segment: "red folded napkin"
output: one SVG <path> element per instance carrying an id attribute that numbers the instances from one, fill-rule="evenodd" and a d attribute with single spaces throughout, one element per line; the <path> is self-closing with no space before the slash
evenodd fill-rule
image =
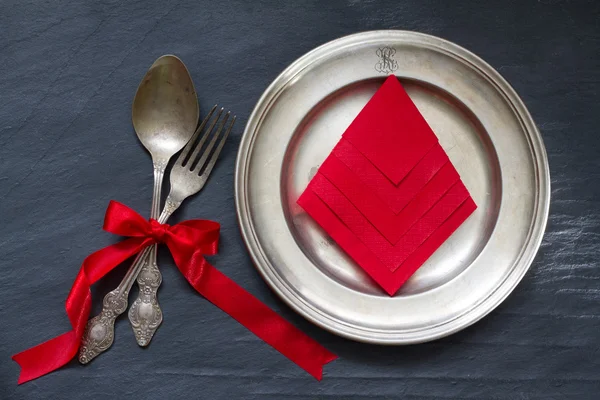
<path id="1" fill-rule="evenodd" d="M 477 208 L 433 132 L 395 76 L 390 76 L 353 121 L 298 200 L 299 205 L 389 294 L 393 295 L 401 286 L 465 220 Z"/>

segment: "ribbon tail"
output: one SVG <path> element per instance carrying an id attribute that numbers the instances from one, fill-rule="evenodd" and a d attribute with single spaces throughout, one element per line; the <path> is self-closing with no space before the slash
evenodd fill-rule
<path id="1" fill-rule="evenodd" d="M 77 353 L 91 309 L 92 299 L 90 286 L 124 261 L 141 250 L 151 242 L 148 238 L 132 238 L 106 247 L 91 254 L 84 261 L 66 300 L 65 309 L 73 329 L 63 334 L 13 356 L 12 359 L 20 365 L 21 369 L 18 385 L 42 376 L 63 366 L 73 359 Z"/>
<path id="2" fill-rule="evenodd" d="M 59 368 L 65 365 L 76 355 L 80 342 L 75 336 L 75 331 L 72 330 L 61 335 L 29 349 L 12 356 L 12 360 L 18 363 L 21 368 L 18 384 L 22 384 L 31 380 L 35 379 Z"/>
<path id="3" fill-rule="evenodd" d="M 195 273 L 188 275 L 184 269 L 179 268 L 190 284 L 204 297 L 236 320 L 256 335 L 318 380 L 322 380 L 322 373 L 324 365 L 336 359 L 336 355 L 332 353 L 287 321 L 228 277 L 204 260 L 202 267 Z"/>

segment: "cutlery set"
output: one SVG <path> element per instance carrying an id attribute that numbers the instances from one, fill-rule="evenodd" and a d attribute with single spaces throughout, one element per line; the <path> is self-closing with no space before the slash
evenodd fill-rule
<path id="1" fill-rule="evenodd" d="M 214 106 L 196 130 L 199 108 L 192 80 L 184 64 L 176 57 L 168 55 L 159 58 L 151 67 L 140 84 L 133 103 L 132 112 L 133 125 L 141 142 L 150 153 L 153 161 L 154 181 L 150 218 L 162 224 L 176 211 L 185 199 L 199 192 L 204 186 L 230 133 L 236 118 L 222 108 L 218 110 L 213 118 L 218 106 Z M 129 293 L 136 278 L 139 287 L 138 296 L 129 310 L 129 319 L 139 346 L 147 346 L 162 321 L 162 313 L 157 298 L 157 291 L 162 281 L 162 277 L 156 261 L 157 244 L 153 244 L 139 253 L 117 288 L 108 293 L 104 298 L 102 312 L 88 321 L 79 352 L 79 361 L 85 364 L 110 347 L 114 339 L 114 325 L 116 318 L 127 309 Z M 166 168 L 170 158 L 184 148 L 170 171 L 171 189 L 160 214 L 161 190 Z"/>
<path id="2" fill-rule="evenodd" d="M 140 83 L 133 102 L 132 113 L 133 126 L 141 142 L 152 156 L 154 179 L 150 220 L 146 219 L 134 210 L 117 201 L 111 200 L 105 214 L 103 229 L 125 239 L 93 252 L 84 259 L 65 302 L 65 308 L 71 327 L 69 331 L 14 355 L 12 359 L 20 365 L 19 384 L 38 378 L 63 366 L 77 356 L 82 365 L 88 363 L 111 346 L 114 340 L 114 325 L 117 317 L 128 308 L 128 297 L 135 281 L 139 284 L 138 296 L 129 309 L 129 319 L 139 346 L 147 346 L 162 321 L 162 312 L 157 299 L 157 291 L 163 279 L 156 261 L 156 244 L 166 245 L 178 270 L 197 293 L 315 378 L 321 379 L 324 365 L 334 360 L 336 356 L 282 317 L 208 262 L 204 257 L 217 254 L 220 234 L 220 223 L 206 219 L 191 219 L 171 225 L 165 223 L 185 200 L 204 188 L 237 118 L 226 110 L 215 105 L 198 126 L 199 107 L 192 81 L 186 67 L 177 57 L 166 55 L 156 60 Z M 112 270 L 135 255 L 134 261 L 117 287 L 105 295 L 101 312 L 89 320 L 92 302 L 91 286 Z M 180 152 L 169 173 L 170 191 L 161 210 L 161 188 L 169 160 Z"/>

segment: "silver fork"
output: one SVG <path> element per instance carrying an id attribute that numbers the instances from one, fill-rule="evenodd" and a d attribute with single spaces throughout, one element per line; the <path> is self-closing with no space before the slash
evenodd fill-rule
<path id="1" fill-rule="evenodd" d="M 158 289 L 162 281 L 162 276 L 158 268 L 156 261 L 156 256 L 157 246 L 152 246 L 150 252 L 137 276 L 138 288 L 138 296 L 132 304 L 129 310 L 128 315 L 137 343 L 141 346 L 147 346 L 163 320 L 162 312 L 158 303 L 157 294 Z M 201 124 L 198 130 L 202 130 L 215 110 L 215 106 Z M 220 112 L 216 119 L 212 121 L 211 125 L 208 129 L 208 133 L 212 130 L 220 117 Z M 155 213 L 157 215 L 152 218 L 158 218 L 158 206 Z"/>
<path id="2" fill-rule="evenodd" d="M 233 116 L 223 135 L 221 133 L 230 116 L 228 111 L 221 120 L 215 133 L 197 161 L 196 160 L 205 143 L 212 132 L 223 111 L 222 107 L 210 126 L 202 136 L 199 142 L 195 143 L 217 107 L 216 105 L 203 121 L 179 156 L 170 173 L 171 188 L 162 212 L 158 219 L 158 223 L 165 223 L 168 219 L 187 197 L 197 193 L 203 188 L 213 168 L 237 117 Z M 100 314 L 89 320 L 84 333 L 79 353 L 79 361 L 85 364 L 110 347 L 114 340 L 114 325 L 116 318 L 126 310 L 128 302 L 128 294 L 147 257 L 151 250 L 151 245 L 139 253 L 118 287 L 105 296 L 103 302 L 103 308 Z M 216 149 L 212 151 L 216 143 Z"/>

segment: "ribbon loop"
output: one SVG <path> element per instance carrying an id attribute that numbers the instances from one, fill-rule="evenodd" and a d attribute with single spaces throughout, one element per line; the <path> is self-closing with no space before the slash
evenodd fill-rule
<path id="1" fill-rule="evenodd" d="M 80 345 L 91 308 L 92 300 L 90 286 L 120 264 L 152 243 L 166 243 L 179 270 L 196 291 L 317 379 L 321 379 L 323 366 L 337 357 L 311 339 L 207 262 L 203 256 L 215 254 L 218 244 L 220 225 L 214 221 L 202 220 L 188 220 L 172 226 L 153 220 L 147 221 L 129 207 L 111 200 L 105 216 L 104 230 L 130 238 L 92 253 L 84 261 L 67 298 L 65 308 L 73 329 L 63 334 L 11 357 L 22 367 L 18 383 L 25 383 L 60 368 L 74 358 Z"/>

